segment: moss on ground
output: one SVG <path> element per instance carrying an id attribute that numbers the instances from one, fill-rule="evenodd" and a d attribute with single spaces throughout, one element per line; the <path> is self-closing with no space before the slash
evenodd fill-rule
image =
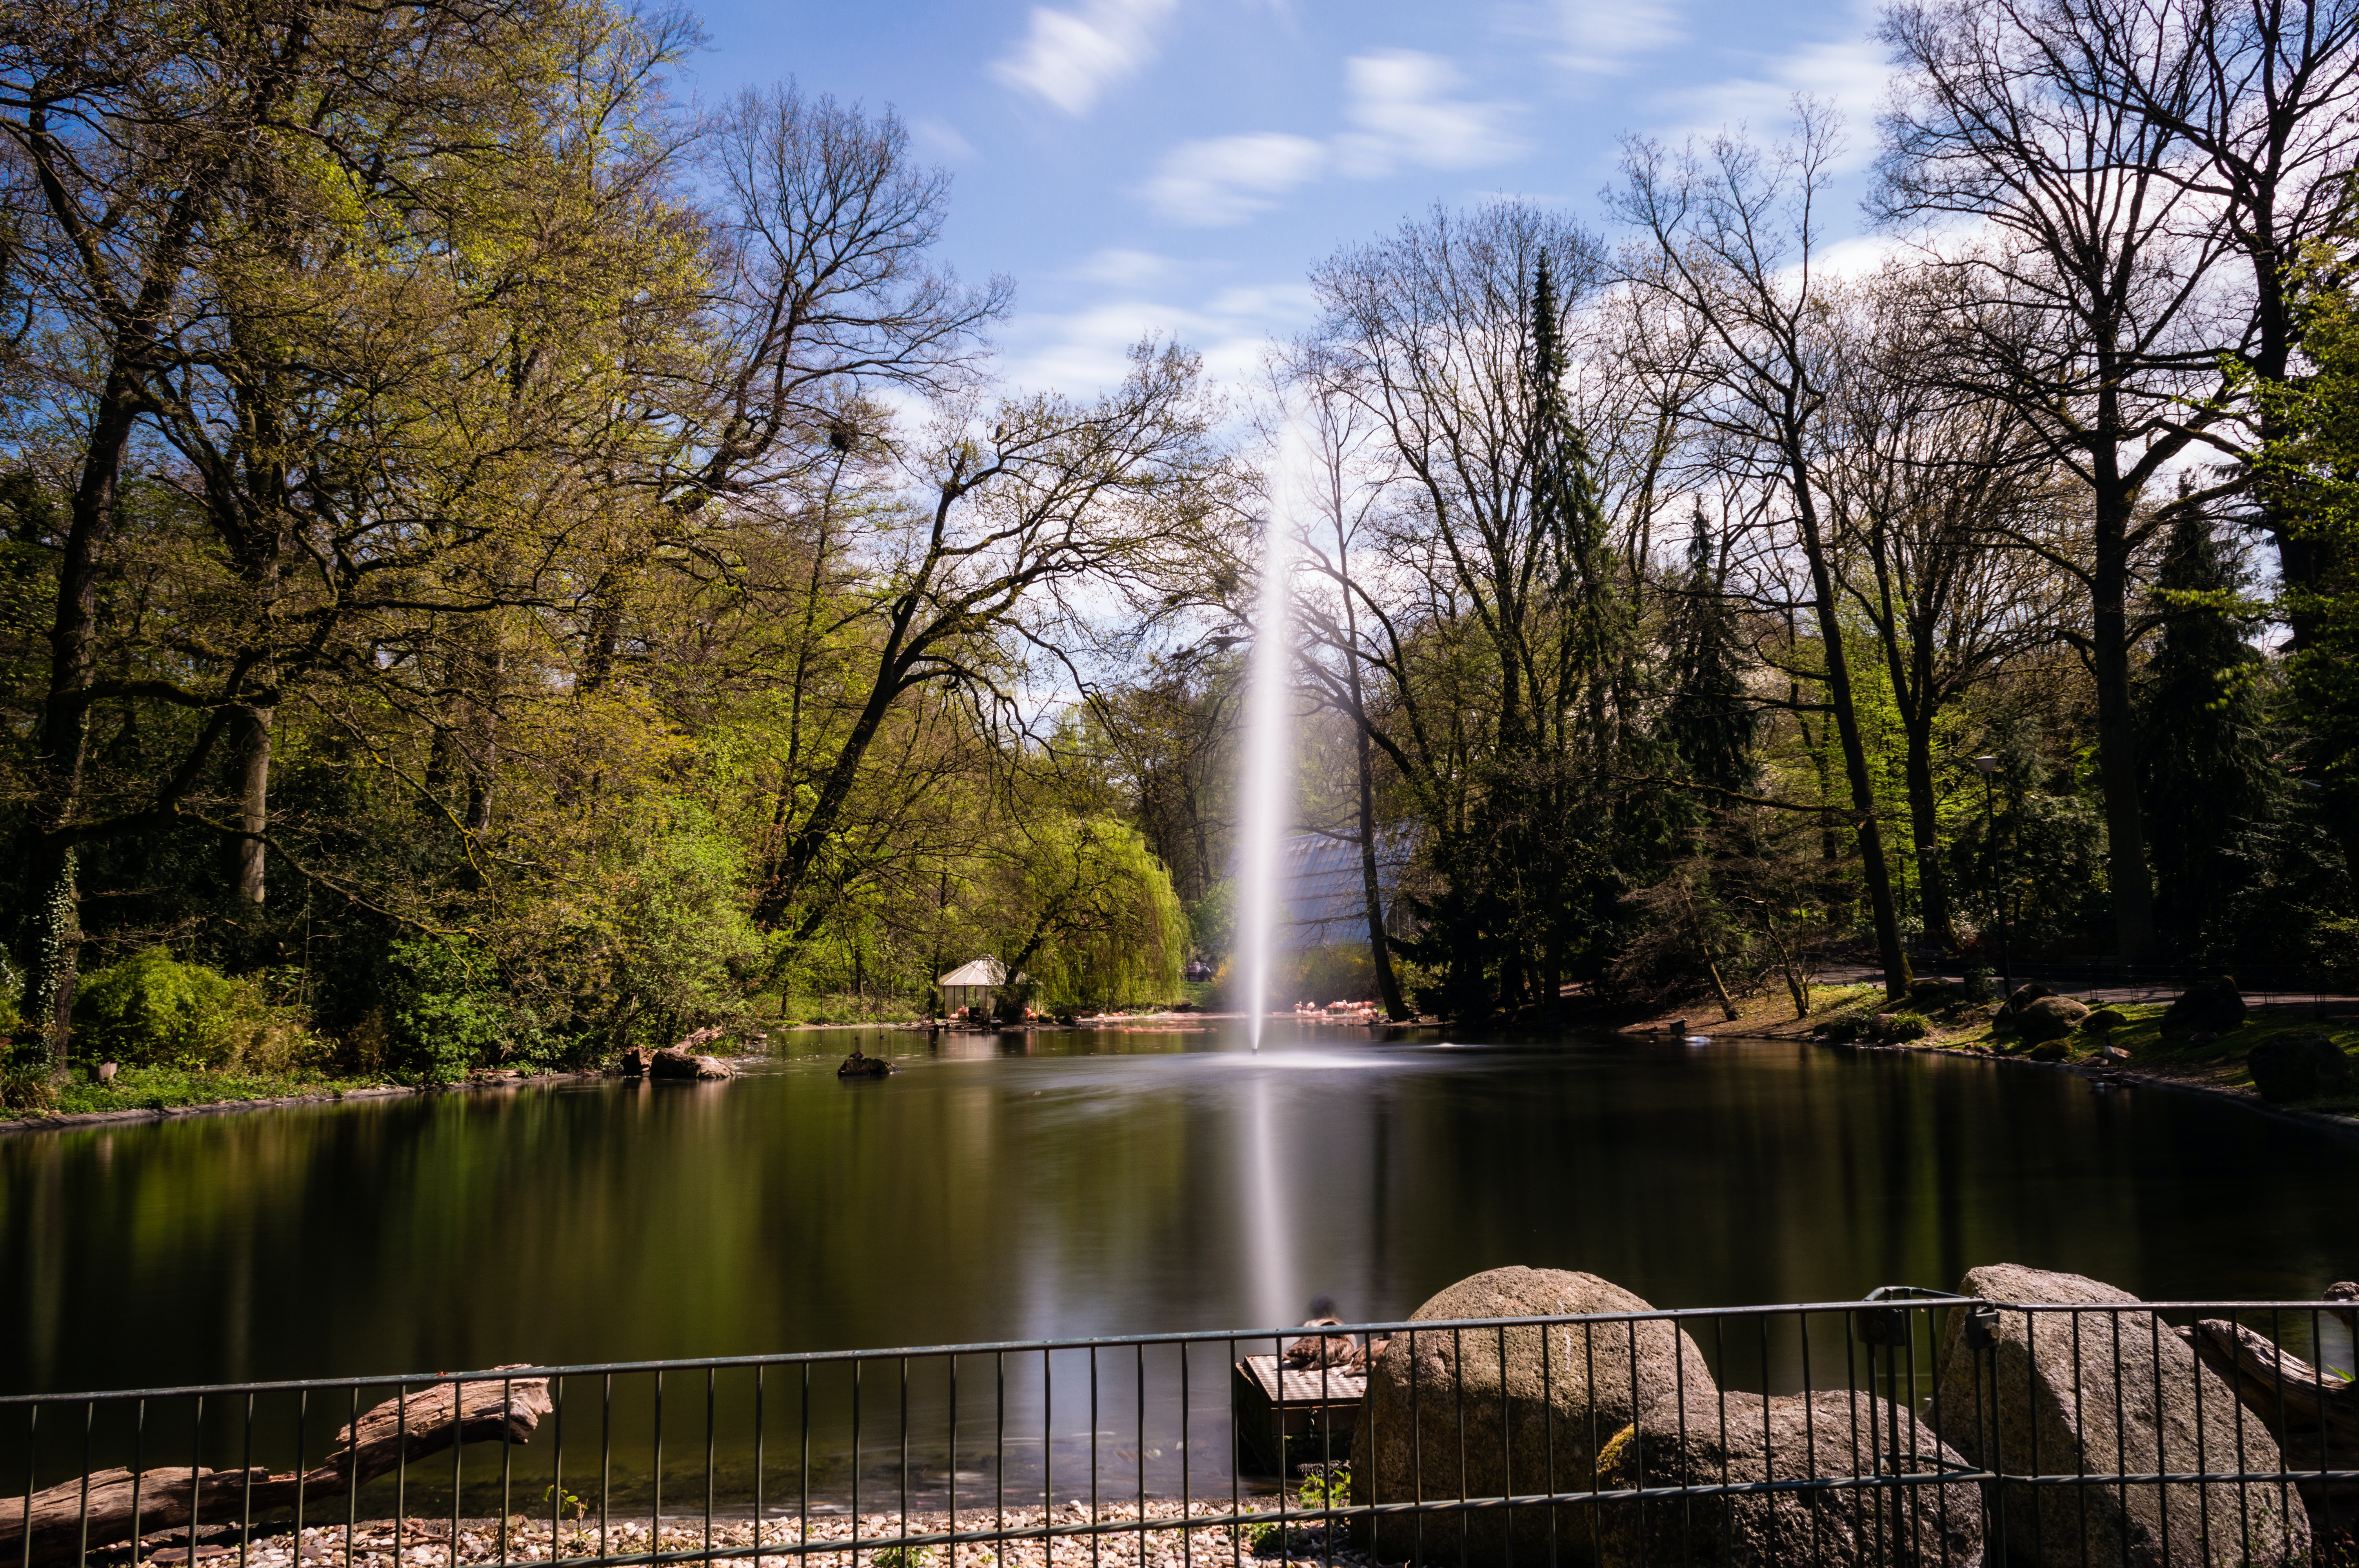
<path id="1" fill-rule="evenodd" d="M 2245 1062 L 2253 1047 L 2270 1038 L 2291 1033 L 2323 1033 L 2347 1054 L 2359 1054 L 2359 1024 L 2294 1015 L 2253 1012 L 2240 1027 L 2198 1045 L 2184 1035 L 2166 1039 L 2159 1026 L 2167 1004 L 2104 1003 L 2125 1017 L 2128 1022 L 2102 1034 L 2079 1030 L 2063 1037 L 2066 1063 L 2093 1063 L 2100 1049 L 2112 1044 L 2128 1052 L 2131 1071 L 2226 1089 L 2251 1089 L 2252 1081 Z M 1941 1022 L 1944 1033 L 1930 1044 L 1953 1048 L 1983 1049 L 2010 1055 L 2025 1054 L 2029 1046 L 2011 1029 L 1981 1016 Z M 2359 1110 L 2359 1095 L 2344 1094 L 2293 1103 L 2301 1108 L 2346 1113 Z"/>

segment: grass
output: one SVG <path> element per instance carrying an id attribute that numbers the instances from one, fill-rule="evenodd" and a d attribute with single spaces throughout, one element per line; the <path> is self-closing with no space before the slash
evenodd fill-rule
<path id="1" fill-rule="evenodd" d="M 2273 1037 L 2292 1033 L 2323 1033 L 2347 1054 L 2359 1050 L 2359 1028 L 2346 1022 L 2267 1013 L 2251 1013 L 2241 1027 L 2198 1045 L 2184 1035 L 2166 1039 L 2159 1026 L 2166 1004 L 2109 1004 L 2129 1022 L 2103 1035 L 2079 1031 L 2063 1037 L 2069 1062 L 2089 1062 L 2104 1044 L 2115 1045 L 2128 1051 L 2132 1068 L 2157 1076 L 2228 1088 L 2250 1088 L 2252 1081 L 2245 1061 L 2251 1048 Z M 1971 1044 L 2013 1054 L 2023 1048 L 2015 1033 L 1984 1022 L 1939 1042 L 1948 1045 Z M 2296 1102 L 2304 1108 L 2341 1112 L 2359 1111 L 2359 1095 L 2344 1094 Z"/>
<path id="2" fill-rule="evenodd" d="M 51 1104 L 45 1108 L 0 1108 L 0 1119 L 29 1119 L 47 1116 L 127 1110 L 156 1110 L 192 1106 L 336 1093 L 380 1086 L 388 1081 L 379 1076 L 335 1077 L 315 1073 L 266 1074 L 158 1067 L 125 1067 L 110 1084 L 96 1083 L 84 1069 L 75 1069 L 70 1081 L 60 1087 Z"/>

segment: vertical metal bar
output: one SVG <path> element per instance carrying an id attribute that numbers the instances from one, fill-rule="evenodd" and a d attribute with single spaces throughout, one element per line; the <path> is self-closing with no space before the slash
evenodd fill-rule
<path id="1" fill-rule="evenodd" d="M 598 1550 L 601 1558 L 610 1554 L 609 1535 L 612 1476 L 613 1374 L 609 1372 L 602 1375 L 601 1470 Z"/>
<path id="2" fill-rule="evenodd" d="M 194 1568 L 197 1561 L 198 1533 L 202 1512 L 201 1498 L 202 1468 L 200 1463 L 202 1451 L 202 1426 L 204 1397 L 201 1394 L 194 1397 L 192 1414 L 192 1448 L 190 1465 L 190 1517 L 188 1521 L 187 1542 L 189 1568 Z"/>
<path id="3" fill-rule="evenodd" d="M 142 1534 L 142 1492 L 144 1481 L 144 1442 L 146 1399 L 140 1399 L 135 1404 L 135 1419 L 130 1561 L 134 1568 L 138 1568 Z M 87 1535 L 88 1465 L 86 1465 L 82 1487 L 83 1534 Z"/>
<path id="4" fill-rule="evenodd" d="M 947 1530 L 954 1539 L 947 1549 L 947 1559 L 954 1563 L 957 1553 L 955 1539 L 958 1532 L 957 1512 L 958 1386 L 958 1356 L 954 1353 L 948 1357 L 948 1386 L 946 1494 Z"/>
<path id="5" fill-rule="evenodd" d="M 798 1565 L 809 1563 L 807 1551 L 810 1536 L 810 1402 L 811 1365 L 806 1361 L 801 1364 L 799 1516 L 799 1545 L 806 1550 L 798 1558 Z"/>
<path id="6" fill-rule="evenodd" d="M 304 1456 L 310 1390 L 307 1387 L 299 1392 L 295 1466 L 296 1479 L 292 1554 L 294 1563 L 299 1567 L 303 1528 L 305 1485 L 305 1470 Z"/>
<path id="7" fill-rule="evenodd" d="M 903 1543 L 903 1565 L 907 1568 L 907 1539 L 909 1533 L 908 1360 L 903 1356 L 898 1364 L 898 1420 L 900 1485 L 900 1537 Z"/>
<path id="8" fill-rule="evenodd" d="M 1594 1325 L 1584 1323 L 1582 1326 L 1584 1359 L 1584 1388 L 1588 1390 L 1587 1408 L 1588 1437 L 1586 1450 L 1592 1464 L 1592 1500 L 1587 1510 L 1592 1541 L 1591 1562 L 1602 1561 L 1602 1505 L 1593 1496 L 1600 1488 L 1594 1467 L 1601 1448 L 1594 1345 Z"/>
<path id="9" fill-rule="evenodd" d="M 1550 1499 L 1546 1518 L 1549 1568 L 1558 1568 L 1560 1551 L 1559 1539 L 1560 1506 L 1553 1500 L 1559 1493 L 1553 1438 L 1553 1405 L 1550 1359 L 1551 1326 L 1543 1325 L 1538 1329 L 1541 1355 L 1541 1405 L 1543 1419 L 1544 1454 L 1544 1487 Z M 1371 1361 L 1368 1369 L 1372 1379 L 1374 1368 Z"/>
<path id="10" fill-rule="evenodd" d="M 2034 1380 L 2037 1368 L 2036 1328 L 2040 1314 L 2027 1307 L 2024 1314 L 2026 1337 L 2025 1408 L 2027 1411 L 2036 1411 Z M 2042 1489 L 2035 1487 L 2027 1489 L 2027 1500 L 2033 1510 L 2034 1563 L 2046 1562 L 2045 1544 L 2046 1495 Z M 2027 1474 L 2037 1476 L 2042 1474 L 2038 1421 L 2030 1420 L 2026 1422 L 2030 1449 Z"/>
<path id="11" fill-rule="evenodd" d="M 951 1543 L 948 1559 L 958 1562 L 958 1356 L 954 1350 L 951 1357 L 951 1459 L 943 1474 L 943 1500 L 951 1520 Z M 754 1568 L 763 1568 L 757 1563 Z"/>
<path id="12" fill-rule="evenodd" d="M 2068 1308 L 2068 1321 L 2071 1336 L 2071 1360 L 2075 1428 L 2073 1446 L 2077 1478 L 2073 1492 L 2078 1503 L 2079 1534 L 2079 1561 L 2085 1563 L 2089 1558 L 2089 1535 L 2087 1467 L 2087 1430 L 2082 1401 L 2085 1386 L 2082 1358 L 2082 1326 L 2080 1308 Z"/>
<path id="13" fill-rule="evenodd" d="M 512 1466 L 511 1416 L 513 1410 L 513 1379 L 505 1376 L 502 1381 L 501 1429 L 501 1511 L 497 1532 L 497 1560 L 501 1568 L 507 1568 L 509 1543 L 509 1522 L 512 1512 Z"/>
<path id="14" fill-rule="evenodd" d="M 2110 1308 L 2105 1310 L 2110 1327 L 2111 1367 L 2114 1410 L 2116 1454 L 2115 1466 L 2117 1502 L 2125 1521 L 2128 1517 L 2125 1378 L 2120 1342 L 2120 1308 Z M 2168 1519 L 2168 1490 L 2160 1482 L 2157 1484 L 2158 1510 Z M 2120 1531 L 2120 1554 L 2124 1568 L 2128 1568 L 2128 1530 Z M 2158 1461 L 2161 1430 L 2164 1424 L 2158 1406 L 2157 1428 Z"/>
<path id="15" fill-rule="evenodd" d="M 713 1490 L 714 1487 L 716 1370 L 708 1365 L 705 1411 L 703 1547 L 708 1563 L 712 1548 Z"/>
<path id="16" fill-rule="evenodd" d="M 1190 1478 L 1192 1462 L 1190 1407 L 1191 1398 L 1188 1340 L 1180 1343 L 1180 1433 L 1178 1453 L 1180 1460 L 1180 1497 L 1182 1519 L 1193 1519 Z M 1180 1533 L 1182 1568 L 1192 1568 L 1192 1530 L 1183 1525 Z"/>
<path id="17" fill-rule="evenodd" d="M 1231 1520 L 1242 1512 L 1241 1491 L 1241 1476 L 1244 1462 L 1244 1436 L 1240 1423 L 1235 1420 L 1234 1397 L 1230 1402 L 1231 1413 L 1230 1420 Z M 1232 1568 L 1240 1568 L 1242 1561 L 1242 1530 L 1233 1522 L 1229 1530 L 1232 1551 Z M 1233 1365 L 1238 1360 L 1236 1341 L 1230 1340 L 1225 1343 L 1225 1360 Z"/>
<path id="18" fill-rule="evenodd" d="M 1425 1561 L 1423 1536 L 1425 1519 L 1423 1492 L 1424 1474 L 1422 1462 L 1419 1363 L 1416 1355 L 1416 1329 L 1408 1331 L 1408 1366 L 1409 1369 L 1409 1412 L 1412 1486 L 1412 1502 L 1417 1505 L 1411 1511 L 1413 1550 L 1409 1560 L 1422 1564 Z"/>
<path id="19" fill-rule="evenodd" d="M 654 1375 L 652 1488 L 649 1549 L 651 1552 L 660 1552 L 661 1494 L 663 1476 L 662 1445 L 665 1384 L 665 1373 L 659 1368 Z"/>
<path id="20" fill-rule="evenodd" d="M 1462 1506 L 1469 1491 L 1469 1472 L 1464 1411 L 1464 1371 L 1462 1330 L 1454 1327 L 1451 1332 L 1453 1345 L 1452 1366 L 1453 1418 L 1458 1445 L 1458 1500 Z M 1461 1525 L 1460 1568 L 1466 1568 L 1471 1553 L 1471 1512 L 1462 1506 L 1457 1511 Z M 1281 1510 L 1283 1507 L 1283 1492 L 1281 1488 Z"/>
<path id="21" fill-rule="evenodd" d="M 2150 1361 L 2153 1370 L 2153 1408 L 2158 1413 L 2156 1427 L 2157 1444 L 2156 1469 L 2159 1476 L 2171 1473 L 2167 1451 L 2169 1422 L 2159 1418 L 2166 1407 L 2163 1400 L 2162 1356 L 2159 1346 L 2159 1315 L 2148 1312 Z M 2158 1482 L 2160 1548 L 2161 1561 L 2170 1563 L 2170 1496 L 2168 1483 Z M 2195 1390 L 2197 1400 L 2201 1400 L 2199 1357 L 2199 1386 Z M 2117 1379 L 2121 1375 L 2117 1357 Z"/>
<path id="22" fill-rule="evenodd" d="M 1006 1438 L 1007 1414 L 1005 1351 L 995 1351 L 995 1434 L 994 1452 L 995 1530 L 1004 1534 L 1006 1527 Z M 1004 1555 L 1005 1540 L 995 1543 L 995 1555 Z"/>
<path id="23" fill-rule="evenodd" d="M 399 1563 L 406 1521 L 407 1415 L 407 1387 L 398 1383 L 396 1388 L 397 1421 L 397 1447 L 393 1549 L 395 1563 Z"/>
<path id="24" fill-rule="evenodd" d="M 1496 1330 L 1496 1345 L 1500 1371 L 1499 1417 L 1503 1499 L 1514 1496 L 1512 1455 L 1510 1452 L 1511 1435 L 1507 1379 L 1506 1327 L 1502 1324 Z M 1502 1529 L 1506 1568 L 1514 1568 L 1516 1518 L 1511 1505 L 1503 1509 Z"/>
<path id="25" fill-rule="evenodd" d="M 1810 1314 L 1797 1314 L 1802 1383 L 1806 1474 L 1815 1476 L 1821 1474 L 1815 1452 L 1815 1386 L 1811 1358 Z M 1812 1506 L 1808 1511 L 1810 1522 L 1812 1563 L 1823 1561 L 1823 1509 Z M 1847 1400 L 1854 1397 L 1848 1386 L 1844 1390 Z M 1765 1390 L 1767 1386 L 1767 1366 L 1765 1361 Z"/>
<path id="26" fill-rule="evenodd" d="M 1044 1529 L 1053 1507 L 1052 1466 L 1053 1461 L 1053 1368 L 1051 1353 L 1044 1348 L 1042 1355 L 1044 1402 L 1042 1422 L 1044 1437 L 1042 1490 Z M 1043 1558 L 1053 1558 L 1049 1539 L 1043 1535 Z"/>
<path id="27" fill-rule="evenodd" d="M 563 1555 L 560 1543 L 566 1495 L 562 1475 L 563 1454 L 564 1378 L 560 1375 L 551 1377 L 549 1383 L 552 1411 L 550 1512 L 549 1558 L 553 1563 Z M 400 1561 L 397 1551 L 395 1563 Z"/>
<path id="28" fill-rule="evenodd" d="M 241 1468 L 244 1476 L 237 1568 L 247 1568 L 252 1526 L 253 1465 L 252 1461 L 255 1396 L 250 1390 L 245 1397 L 243 1422 Z"/>
<path id="29" fill-rule="evenodd" d="M 1147 1446 L 1145 1439 L 1147 1391 L 1147 1382 L 1144 1362 L 1145 1347 L 1143 1344 L 1134 1346 L 1136 1380 L 1135 1427 L 1135 1451 L 1137 1467 L 1137 1488 L 1136 1519 L 1139 1528 L 1138 1568 L 1147 1568 L 1149 1540 L 1146 1502 L 1146 1479 Z"/>
<path id="30" fill-rule="evenodd" d="M 448 1568 L 459 1568 L 461 1547 L 462 1476 L 462 1457 L 463 1433 L 461 1417 L 464 1395 L 464 1383 L 455 1382 L 446 1385 L 451 1390 L 451 1488 Z M 354 1568 L 348 1552 L 344 1568 Z M 353 1488 L 347 1487 L 347 1497 L 353 1496 Z M 355 1388 L 355 1412 L 357 1409 L 357 1391 Z"/>
<path id="31" fill-rule="evenodd" d="M 863 1360 L 856 1357 L 853 1361 L 851 1430 L 852 1444 L 850 1507 L 852 1515 L 853 1537 L 856 1541 L 860 1533 L 859 1497 L 862 1433 Z M 853 1568 L 858 1568 L 858 1556 L 855 1552 L 853 1558 Z"/>
<path id="32" fill-rule="evenodd" d="M 31 1515 L 33 1498 L 37 1489 L 38 1471 L 38 1420 L 40 1405 L 37 1400 L 27 1405 L 26 1460 L 27 1465 L 26 1480 L 22 1496 L 21 1550 L 19 1568 L 30 1568 L 32 1541 Z"/>
<path id="33" fill-rule="evenodd" d="M 766 1434 L 766 1365 L 757 1365 L 755 1370 L 754 1435 L 754 1568 L 762 1568 L 762 1549 L 766 1521 L 765 1489 Z"/>
<path id="34" fill-rule="evenodd" d="M 1087 1351 L 1089 1398 L 1090 1519 L 1093 1526 L 1101 1521 L 1099 1431 L 1101 1422 L 1098 1350 L 1093 1344 Z M 1093 1530 L 1089 1539 L 1091 1560 L 1093 1568 L 1099 1563 L 1101 1537 Z"/>
<path id="35" fill-rule="evenodd" d="M 78 1541 L 76 1558 L 78 1565 L 86 1564 L 88 1552 L 89 1496 L 93 1427 L 96 1400 L 85 1400 L 84 1441 L 79 1498 Z M 133 1557 L 136 1557 L 136 1525 L 137 1519 L 136 1482 L 135 1477 L 134 1527 L 135 1530 Z"/>

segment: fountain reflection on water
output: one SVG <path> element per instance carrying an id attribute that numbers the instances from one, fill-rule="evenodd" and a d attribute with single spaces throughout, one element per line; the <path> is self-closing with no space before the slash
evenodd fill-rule
<path id="1" fill-rule="evenodd" d="M 1261 580 L 1249 676 L 1247 719 L 1241 783 L 1244 806 L 1238 860 L 1238 961 L 1249 1047 L 1257 1057 L 1268 1012 L 1278 909 L 1277 866 L 1290 807 L 1292 724 L 1290 708 L 1291 632 L 1290 578 L 1307 454 L 1291 416 L 1282 420 L 1278 458 L 1268 472 L 1269 509 L 1264 530 Z M 1288 1246 L 1282 1228 L 1288 1208 L 1280 1181 L 1268 1075 L 1258 1070 L 1249 1093 L 1249 1175 L 1243 1193 L 1252 1271 L 1251 1297 L 1256 1315 L 1269 1325 L 1289 1321 L 1299 1292 L 1288 1266 Z"/>

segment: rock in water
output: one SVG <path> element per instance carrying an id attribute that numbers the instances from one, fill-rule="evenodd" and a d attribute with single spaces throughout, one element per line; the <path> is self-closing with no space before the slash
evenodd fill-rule
<path id="1" fill-rule="evenodd" d="M 2085 1005 L 2073 999 L 2059 995 L 2051 995 L 2033 1000 L 2015 1011 L 2015 1018 L 2018 1033 L 2027 1040 L 2037 1043 L 2060 1039 L 2079 1026 L 2089 1011 Z"/>
<path id="2" fill-rule="evenodd" d="M 1845 1568 L 1980 1568 L 1984 1548 L 1981 1493 L 1972 1483 L 1925 1484 L 1898 1493 L 1851 1487 L 1603 1506 L 1600 1510 L 1601 1568 L 1639 1568 L 1643 1564 L 1696 1564 L 1714 1568 L 1793 1563 Z M 1698 1487 L 1897 1474 L 1933 1474 L 1965 1463 L 1912 1415 L 1863 1391 L 1824 1390 L 1810 1396 L 1763 1397 L 1746 1392 L 1690 1400 L 1683 1412 L 1660 1405 L 1608 1441 L 1597 1465 L 1601 1489 L 1647 1487 Z M 1898 1434 L 1897 1464 L 1890 1439 Z"/>
<path id="3" fill-rule="evenodd" d="M 2196 1470 L 2271 1472 L 2280 1469 L 2279 1450 L 2258 1422 L 2240 1417 L 2235 1394 L 2174 1331 L 2143 1311 L 2082 1314 L 2000 1309 L 1985 1328 L 1969 1325 L 1969 1309 L 1951 1309 L 1944 1327 L 1934 1420 L 1947 1444 L 1980 1466 L 2009 1473 L 2094 1476 Z M 2122 1563 L 2187 1568 L 2226 1563 L 2269 1568 L 2306 1562 L 2311 1542 L 2307 1516 L 2289 1487 L 2219 1484 L 2003 1486 L 1991 1500 L 1994 1521 L 2003 1507 L 2009 1561 L 2046 1568 Z M 1970 1270 L 1958 1292 L 1998 1303 L 2076 1305 L 2136 1302 L 2124 1291 L 2078 1276 L 2004 1264 Z"/>
<path id="4" fill-rule="evenodd" d="M 2247 1054 L 2246 1064 L 2255 1086 L 2262 1097 L 2273 1102 L 2298 1100 L 2349 1090 L 2354 1079 L 2351 1061 L 2329 1036 L 2318 1032 L 2277 1035 L 2255 1044 Z"/>
<path id="5" fill-rule="evenodd" d="M 1372 1365 L 1353 1449 L 1353 1501 L 1357 1504 L 1585 1490 L 1601 1444 L 1658 1403 L 1713 1395 L 1717 1387 L 1699 1348 L 1674 1323 L 1658 1322 L 1397 1333 Z M 1546 1563 L 1553 1548 L 1561 1561 L 1593 1563 L 1591 1521 L 1584 1508 L 1559 1509 L 1481 1509 L 1444 1514 L 1374 1516 L 1373 1550 L 1386 1563 L 1415 1556 L 1457 1563 L 1462 1542 L 1467 1568 Z M 1645 1301 L 1590 1273 L 1510 1267 L 1485 1271 L 1448 1288 L 1418 1308 L 1414 1322 L 1649 1311 Z"/>
<path id="6" fill-rule="evenodd" d="M 889 1075 L 895 1070 L 887 1058 L 867 1056 L 856 1048 L 838 1067 L 837 1076 L 841 1078 L 880 1078 Z"/>
<path id="7" fill-rule="evenodd" d="M 2203 1033 L 2215 1035 L 2236 1029 L 2245 1022 L 2247 1008 L 2232 977 L 2220 976 L 2190 988 L 2167 1008 L 2159 1026 L 2165 1035 Z"/>
<path id="8" fill-rule="evenodd" d="M 734 1070 L 727 1064 L 713 1056 L 696 1054 L 678 1045 L 656 1051 L 649 1060 L 648 1073 L 653 1077 L 677 1079 L 717 1080 L 734 1077 Z"/>

